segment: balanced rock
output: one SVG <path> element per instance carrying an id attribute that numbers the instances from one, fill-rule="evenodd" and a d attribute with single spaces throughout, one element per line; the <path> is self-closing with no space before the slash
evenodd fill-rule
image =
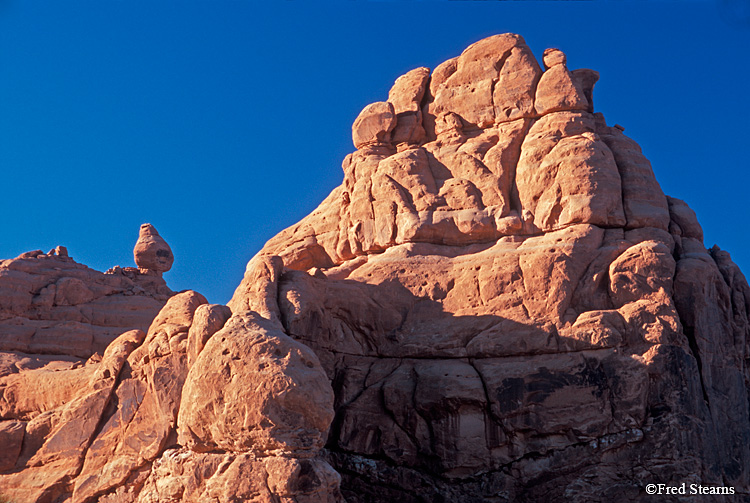
<path id="1" fill-rule="evenodd" d="M 133 251 L 135 262 L 139 269 L 148 270 L 159 274 L 169 271 L 174 261 L 174 257 L 170 247 L 159 234 L 152 224 L 147 223 L 141 225 L 138 239 Z"/>
<path id="2" fill-rule="evenodd" d="M 553 65 L 546 70 L 540 79 L 536 90 L 535 107 L 538 114 L 543 115 L 551 112 L 564 111 L 589 110 L 589 104 L 581 84 L 566 66 L 564 56 L 556 57 L 560 51 L 551 53 L 549 60 Z"/>
<path id="3" fill-rule="evenodd" d="M 543 56 L 543 62 L 545 69 L 549 69 L 556 65 L 565 65 L 567 61 L 565 54 L 560 50 L 556 48 L 549 48 L 544 51 Z"/>
<path id="4" fill-rule="evenodd" d="M 397 123 L 394 107 L 390 102 L 377 102 L 369 105 L 365 107 L 357 118 L 352 129 L 353 141 L 356 148 L 361 149 L 367 146 L 374 146 L 391 143 L 391 133 Z"/>

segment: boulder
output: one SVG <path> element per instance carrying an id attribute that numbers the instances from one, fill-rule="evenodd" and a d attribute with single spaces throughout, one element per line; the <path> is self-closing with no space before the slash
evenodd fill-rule
<path id="1" fill-rule="evenodd" d="M 169 271 L 174 261 L 174 257 L 170 247 L 159 234 L 153 225 L 147 223 L 141 225 L 138 239 L 133 251 L 135 263 L 141 269 L 152 271 L 158 274 Z"/>

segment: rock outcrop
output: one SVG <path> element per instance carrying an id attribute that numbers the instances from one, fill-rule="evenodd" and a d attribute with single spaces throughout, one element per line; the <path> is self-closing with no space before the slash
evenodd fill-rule
<path id="1" fill-rule="evenodd" d="M 60 246 L 45 254 L 39 250 L 25 253 L 14 259 L 0 261 L 0 445 L 9 447 L 0 456 L 0 496 L 12 495 L 14 501 L 45 501 L 78 471 L 89 440 L 99 426 L 99 419 L 116 385 L 117 377 L 126 358 L 143 340 L 145 331 L 156 315 L 174 294 L 159 275 L 132 268 L 114 267 L 104 274 L 75 262 L 64 247 Z"/>
<path id="2" fill-rule="evenodd" d="M 593 109 L 593 88 L 599 76 L 594 70 L 569 70 L 562 50 L 545 50 L 543 71 L 519 35 L 505 34 L 482 40 L 436 68 L 427 80 L 422 68 L 398 78 L 386 101 L 367 106 L 352 127 L 356 151 L 343 161 L 344 181 L 310 216 L 271 239 L 252 261 L 230 304 L 233 311 L 256 308 L 261 287 L 270 299 L 276 291 L 258 278 L 278 277 L 278 305 L 265 308 L 278 314 L 286 333 L 315 350 L 334 388 L 336 413 L 327 444 L 328 459 L 342 476 L 342 492 L 348 501 L 647 501 L 647 483 L 687 484 L 733 487 L 737 494 L 720 501 L 741 501 L 750 489 L 749 333 L 750 288 L 725 251 L 704 248 L 701 226 L 684 202 L 664 196 L 640 147 Z"/>
<path id="3" fill-rule="evenodd" d="M 1 411 L 0 434 L 12 448 L 1 458 L 0 484 L 6 497 L 21 502 L 69 501 L 79 503 L 137 501 L 280 501 L 336 501 L 340 475 L 320 456 L 333 415 L 333 392 L 314 352 L 281 332 L 279 325 L 252 313 L 229 318 L 226 306 L 209 305 L 202 295 L 189 290 L 171 297 L 145 333 L 139 330 L 124 333 L 109 345 L 102 359 L 77 366 L 38 369 L 39 376 L 30 376 L 34 370 L 18 374 L 27 385 L 25 392 L 17 393 L 13 381 L 6 378 L 3 399 L 15 406 Z M 28 387 L 30 381 L 58 388 L 48 393 L 32 392 Z M 203 348 L 193 341 L 207 341 Z M 197 357 L 188 357 L 191 349 Z"/>
<path id="4" fill-rule="evenodd" d="M 733 489 L 731 495 L 701 496 L 701 501 L 745 501 L 750 493 L 750 286 L 727 253 L 716 247 L 706 250 L 697 217 L 684 202 L 664 195 L 638 145 L 594 111 L 593 88 L 600 75 L 589 69 L 569 70 L 562 50 L 545 50 L 542 69 L 520 35 L 505 34 L 483 39 L 433 70 L 418 68 L 397 79 L 386 100 L 366 106 L 353 125 L 354 152 L 343 161 L 344 181 L 312 214 L 270 240 L 248 264 L 245 275 L 228 306 L 211 305 L 191 290 L 172 297 L 146 331 L 126 331 L 84 364 L 71 349 L 66 359 L 30 354 L 0 369 L 0 442 L 0 487 L 9 498 L 42 503 L 242 501 L 269 502 L 537 502 L 651 501 L 647 484 L 695 484 Z M 15 310 L 31 324 L 37 296 L 85 304 L 90 294 L 58 285 L 49 293 L 42 284 Z M 172 261 L 153 239 L 138 266 L 155 282 Z M 7 286 L 9 300 L 27 288 Z"/>
<path id="5" fill-rule="evenodd" d="M 259 281 L 258 309 L 233 316 L 227 306 L 209 305 L 204 297 L 191 290 L 174 295 L 160 276 L 172 265 L 172 251 L 150 224 L 143 224 L 134 254 L 138 268 L 118 268 L 101 273 L 74 262 L 61 247 L 47 254 L 32 252 L 0 263 L 0 350 L 0 456 L 0 496 L 14 502 L 53 502 L 256 501 L 336 501 L 340 476 L 321 456 L 333 414 L 333 390 L 314 352 L 285 334 L 277 316 L 263 308 L 277 305 L 264 289 L 275 289 L 273 281 Z"/>
<path id="6" fill-rule="evenodd" d="M 173 294 L 159 274 L 131 267 L 115 267 L 103 273 L 76 262 L 69 256 L 66 247 L 58 247 L 45 254 L 40 250 L 27 252 L 14 259 L 0 261 L 0 351 L 12 351 L 40 355 L 62 355 L 86 359 L 97 353 L 101 356 L 106 348 L 117 336 L 130 329 L 146 330 L 155 316 Z"/>

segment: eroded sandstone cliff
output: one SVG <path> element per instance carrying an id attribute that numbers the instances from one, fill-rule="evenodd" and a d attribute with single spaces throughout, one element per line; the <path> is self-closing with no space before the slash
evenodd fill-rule
<path id="1" fill-rule="evenodd" d="M 593 110 L 595 71 L 567 69 L 565 55 L 556 49 L 545 50 L 542 69 L 520 35 L 505 34 L 481 40 L 431 71 L 420 67 L 397 79 L 386 101 L 366 106 L 353 125 L 354 152 L 343 161 L 344 181 L 312 214 L 270 240 L 253 259 L 228 306 L 209 305 L 199 293 L 185 292 L 173 296 L 148 328 L 100 338 L 105 343 L 57 351 L 37 335 L 25 338 L 14 335 L 37 325 L 41 307 L 61 314 L 96 301 L 99 282 L 65 273 L 48 280 L 3 283 L 25 300 L 3 300 L 0 343 L 5 351 L 66 353 L 66 359 L 32 354 L 1 378 L 0 442 L 11 447 L 0 453 L 0 493 L 20 502 L 323 501 L 376 502 L 647 501 L 646 483 L 686 483 L 733 487 L 737 494 L 716 501 L 744 501 L 750 487 L 750 286 L 725 251 L 704 248 L 701 226 L 686 203 L 664 195 L 638 145 Z M 3 270 L 37 271 L 26 261 L 65 261 L 40 254 L 1 263 Z M 160 270 L 173 259 L 155 248 L 151 267 Z M 118 272 L 128 288 L 136 288 L 141 274 Z M 106 346 L 102 357 L 79 360 Z M 54 400 L 39 388 L 55 386 Z"/>
<path id="2" fill-rule="evenodd" d="M 330 462 L 342 475 L 342 491 L 349 501 L 613 501 L 646 499 L 645 484 L 663 482 L 734 486 L 747 497 L 750 464 L 748 402 L 748 312 L 750 291 L 742 274 L 723 250 L 704 248 L 701 226 L 686 203 L 664 195 L 638 145 L 592 110 L 596 71 L 567 69 L 565 55 L 555 48 L 545 51 L 542 70 L 520 36 L 507 34 L 482 40 L 430 72 L 421 67 L 397 79 L 387 101 L 367 106 L 353 124 L 353 140 L 358 150 L 343 161 L 344 181 L 310 216 L 273 238 L 248 266 L 245 279 L 230 303 L 232 310 L 257 309 L 261 276 L 279 281 L 278 313 L 287 333 L 315 349 L 334 388 L 336 414 L 327 444 Z M 270 256 L 282 257 L 284 268 L 270 274 Z"/>

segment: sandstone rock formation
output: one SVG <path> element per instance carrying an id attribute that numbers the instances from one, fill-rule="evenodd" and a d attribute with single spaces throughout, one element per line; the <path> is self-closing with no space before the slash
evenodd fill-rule
<path id="1" fill-rule="evenodd" d="M 333 415 L 333 391 L 313 351 L 282 333 L 280 325 L 249 312 L 229 319 L 226 306 L 209 305 L 199 293 L 188 291 L 172 296 L 145 333 L 139 330 L 124 333 L 109 345 L 101 359 L 90 359 L 83 365 L 44 367 L 1 378 L 3 404 L 13 405 L 0 410 L 0 436 L 11 449 L 3 453 L 0 486 L 5 496 L 18 502 L 227 501 L 336 501 L 340 476 L 320 456 Z M 34 392 L 32 386 L 57 388 L 48 392 Z M 189 349 L 198 356 L 189 358 Z M 205 347 L 194 341 L 207 341 Z"/>
<path id="2" fill-rule="evenodd" d="M 398 78 L 386 101 L 366 107 L 352 128 L 356 151 L 343 161 L 344 181 L 310 216 L 271 239 L 252 261 L 230 304 L 233 311 L 256 309 L 263 290 L 264 310 L 277 313 L 286 333 L 313 348 L 334 388 L 336 413 L 327 444 L 328 459 L 342 476 L 342 492 L 348 501 L 496 501 L 647 501 L 646 483 L 696 483 L 734 487 L 739 494 L 720 501 L 741 501 L 750 491 L 749 329 L 750 287 L 725 251 L 704 248 L 701 227 L 685 202 L 664 196 L 640 147 L 593 110 L 593 88 L 600 75 L 592 70 L 569 70 L 562 50 L 545 50 L 543 71 L 520 36 L 506 33 L 477 42 L 424 78 L 422 68 Z M 271 302 L 277 288 L 278 307 Z"/>
<path id="3" fill-rule="evenodd" d="M 727 253 L 715 247 L 707 251 L 696 216 L 684 202 L 664 195 L 638 145 L 593 110 L 593 89 L 599 75 L 591 69 L 569 70 L 562 50 L 545 50 L 542 69 L 520 35 L 502 34 L 478 42 L 431 71 L 420 67 L 398 78 L 385 101 L 366 106 L 353 125 L 354 152 L 343 161 L 344 181 L 312 214 L 270 240 L 248 264 L 245 275 L 228 306 L 209 305 L 198 293 L 187 291 L 172 297 L 146 331 L 127 331 L 84 364 L 72 348 L 66 358 L 43 355 L 0 356 L 0 443 L 0 493 L 20 502 L 172 502 L 176 501 L 355 502 L 556 502 L 653 501 L 644 488 L 650 483 L 731 486 L 737 494 L 699 501 L 745 501 L 750 493 L 750 287 Z M 88 292 L 58 284 L 38 282 L 29 299 L 8 301 L 19 331 L 36 320 L 37 304 L 65 307 L 90 302 Z M 167 262 L 137 263 L 154 282 Z M 28 288 L 7 280 L 5 298 L 14 299 Z M 36 255 L 7 262 L 17 268 L 31 260 L 63 260 Z M 21 340 L 8 329 L 1 339 Z"/>
<path id="4" fill-rule="evenodd" d="M 77 459 L 84 454 L 88 439 L 98 427 L 101 412 L 107 404 L 123 362 L 129 352 L 139 345 L 150 322 L 173 294 L 160 276 L 140 273 L 138 269 L 115 267 L 104 274 L 75 262 L 64 247 L 58 247 L 45 254 L 39 250 L 25 253 L 14 259 L 0 261 L 0 446 L 6 447 L 0 457 L 0 495 L 11 495 L 14 501 L 42 501 L 77 470 Z"/>
<path id="5" fill-rule="evenodd" d="M 114 267 L 105 274 L 73 261 L 63 246 L 46 254 L 39 250 L 25 253 L 14 259 L 0 261 L 0 351 L 15 351 L 40 355 L 64 355 L 86 359 L 96 353 L 102 355 L 107 347 L 118 335 L 130 329 L 146 330 L 154 317 L 173 293 L 162 278 L 155 275 L 142 274 L 135 268 Z"/>
<path id="6" fill-rule="evenodd" d="M 74 262 L 61 246 L 47 254 L 32 252 L 0 263 L 0 444 L 0 496 L 14 502 L 24 502 L 224 501 L 336 501 L 340 476 L 320 455 L 333 417 L 333 391 L 313 351 L 284 334 L 277 315 L 273 320 L 259 302 L 256 311 L 233 317 L 229 307 L 209 304 L 199 293 L 188 291 L 175 295 L 160 276 L 173 263 L 170 249 L 150 224 L 143 224 L 134 254 L 139 269 L 117 267 L 103 274 Z"/>

